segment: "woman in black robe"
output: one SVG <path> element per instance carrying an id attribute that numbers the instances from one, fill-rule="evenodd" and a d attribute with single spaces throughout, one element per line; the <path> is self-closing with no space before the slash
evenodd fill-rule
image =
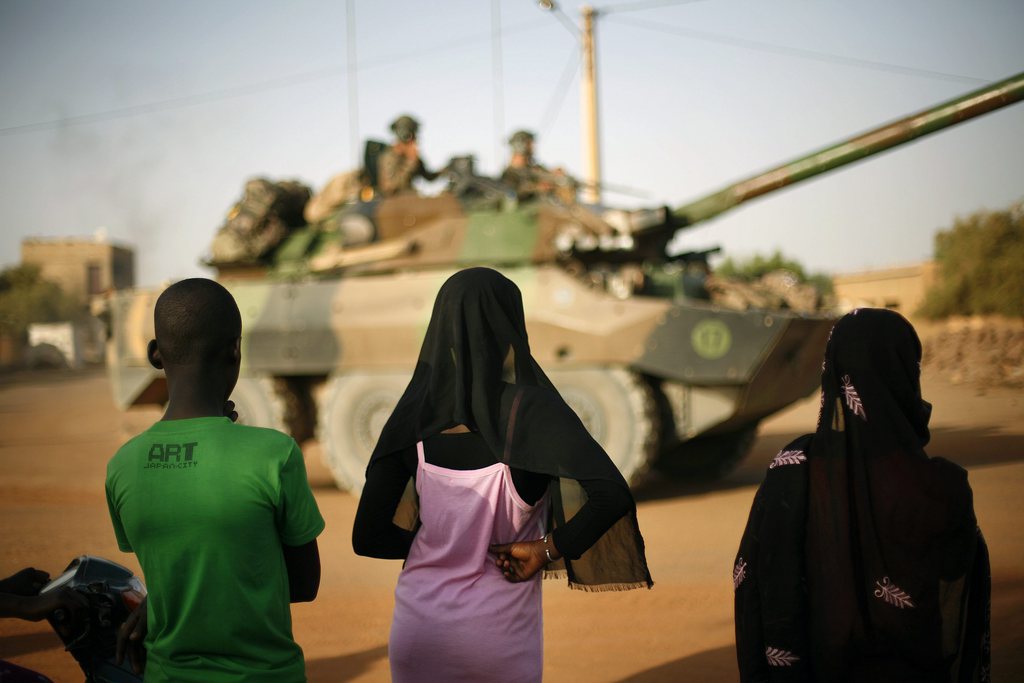
<path id="1" fill-rule="evenodd" d="M 773 460 L 755 498 L 733 569 L 737 655 L 742 681 L 951 681 L 987 681 L 989 677 L 989 555 L 976 521 L 966 470 L 942 458 L 930 458 L 925 452 L 931 406 L 922 400 L 920 386 L 921 345 L 913 328 L 899 313 L 880 309 L 858 309 L 838 320 L 830 335 L 822 371 L 821 405 L 816 432 L 790 442 Z"/>

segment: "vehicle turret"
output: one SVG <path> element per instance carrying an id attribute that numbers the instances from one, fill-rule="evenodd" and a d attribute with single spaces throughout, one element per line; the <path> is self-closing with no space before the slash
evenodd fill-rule
<path id="1" fill-rule="evenodd" d="M 448 165 L 449 191 L 437 197 L 408 196 L 357 203 L 342 208 L 326 225 L 314 226 L 299 232 L 273 255 L 273 264 L 283 272 L 320 272 L 352 267 L 366 268 L 377 261 L 385 269 L 475 263 L 538 263 L 574 259 L 585 263 L 656 263 L 675 259 L 665 251 L 675 232 L 709 220 L 741 204 L 918 139 L 1024 99 L 1024 74 L 1019 74 L 823 148 L 737 182 L 673 209 L 661 207 L 628 210 L 566 202 L 550 197 L 521 204 L 499 182 L 475 174 L 471 157 L 459 157 Z M 372 244 L 343 248 L 345 224 L 374 223 L 376 234 Z"/>

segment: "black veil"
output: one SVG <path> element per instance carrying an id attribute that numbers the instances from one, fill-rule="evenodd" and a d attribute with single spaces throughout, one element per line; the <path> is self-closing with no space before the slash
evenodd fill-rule
<path id="1" fill-rule="evenodd" d="M 515 468 L 552 477 L 550 529 L 565 524 L 586 500 L 577 480 L 596 479 L 612 482 L 628 490 L 627 483 L 609 458 L 558 393 L 530 353 L 521 295 L 516 285 L 495 270 L 472 267 L 452 275 L 439 290 L 412 379 L 384 427 L 367 467 L 444 430 L 463 423 L 482 437 L 496 460 Z M 571 587 L 587 590 L 619 590 L 652 585 L 634 507 L 577 560 L 562 559 L 548 573 L 565 571 Z M 415 525 L 414 488 L 409 486 L 395 516 L 395 523 L 411 530 Z"/>

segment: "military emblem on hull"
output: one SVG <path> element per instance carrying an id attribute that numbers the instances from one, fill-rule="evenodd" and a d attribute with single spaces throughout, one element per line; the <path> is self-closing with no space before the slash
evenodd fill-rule
<path id="1" fill-rule="evenodd" d="M 708 319 L 700 322 L 695 326 L 691 335 L 691 345 L 699 357 L 709 360 L 715 360 L 723 357 L 728 353 L 732 345 L 732 335 L 727 325 L 719 319 Z"/>

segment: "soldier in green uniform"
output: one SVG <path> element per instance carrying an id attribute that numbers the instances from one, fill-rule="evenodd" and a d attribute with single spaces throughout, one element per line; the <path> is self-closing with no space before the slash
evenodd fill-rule
<path id="1" fill-rule="evenodd" d="M 391 196 L 413 190 L 412 181 L 418 176 L 430 181 L 438 178 L 438 173 L 428 171 L 418 153 L 417 135 L 419 123 L 409 115 L 402 115 L 393 122 L 390 127 L 396 138 L 395 142 L 378 157 L 377 180 L 381 196 Z"/>
<path id="2" fill-rule="evenodd" d="M 526 130 L 518 130 L 508 139 L 512 152 L 510 160 L 501 177 L 501 182 L 513 189 L 520 201 L 532 199 L 542 196 L 554 196 L 560 200 L 569 203 L 575 199 L 575 182 L 560 169 L 549 170 L 534 159 L 534 150 L 535 134 Z"/>

